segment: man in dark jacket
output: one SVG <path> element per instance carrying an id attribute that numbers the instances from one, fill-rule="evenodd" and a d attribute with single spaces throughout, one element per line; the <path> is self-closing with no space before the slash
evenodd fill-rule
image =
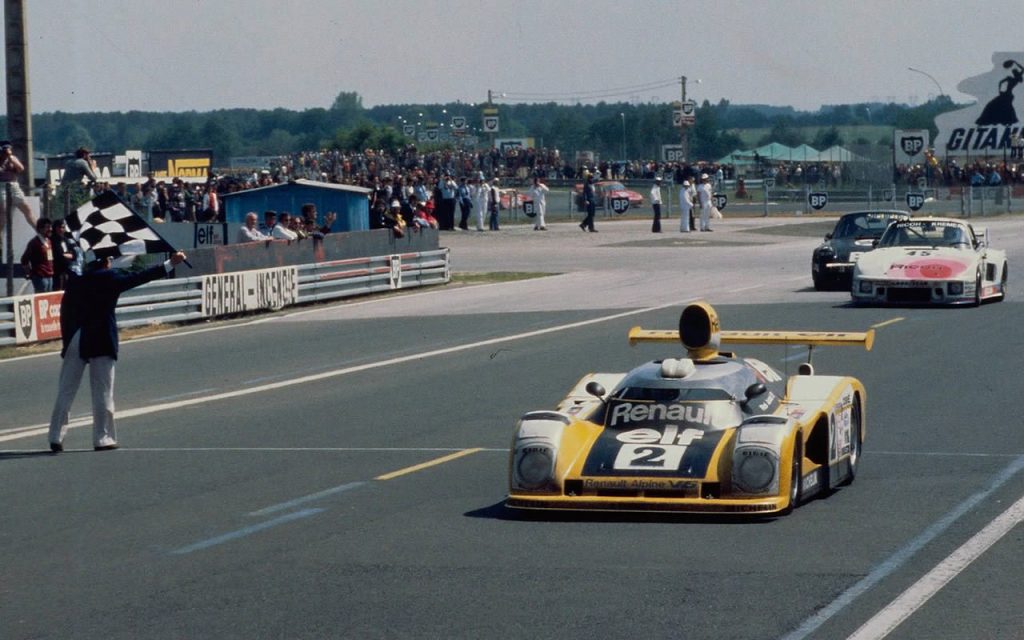
<path id="1" fill-rule="evenodd" d="M 54 406 L 49 429 L 49 441 L 51 452 L 63 451 L 62 443 L 67 430 L 70 409 L 78 389 L 85 366 L 89 365 L 93 415 L 93 442 L 95 451 L 110 450 L 118 447 L 114 422 L 114 405 L 113 396 L 114 370 L 119 348 L 115 311 L 119 297 L 124 292 L 145 283 L 165 277 L 187 257 L 178 251 L 162 264 L 137 273 L 131 273 L 118 269 L 112 269 L 112 259 L 108 257 L 91 261 L 82 276 L 71 279 L 61 302 L 62 362 L 57 399 Z"/>

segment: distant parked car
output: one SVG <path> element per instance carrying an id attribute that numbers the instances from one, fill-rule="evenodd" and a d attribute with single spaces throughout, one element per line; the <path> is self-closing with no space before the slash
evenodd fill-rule
<path id="1" fill-rule="evenodd" d="M 629 198 L 630 208 L 641 207 L 644 203 L 644 198 L 640 193 L 627 189 L 621 182 L 615 181 L 599 181 L 594 183 L 598 209 L 603 208 L 606 200 L 610 198 L 621 197 Z M 581 211 L 585 209 L 583 202 L 583 183 L 575 185 L 574 189 L 576 206 Z"/>

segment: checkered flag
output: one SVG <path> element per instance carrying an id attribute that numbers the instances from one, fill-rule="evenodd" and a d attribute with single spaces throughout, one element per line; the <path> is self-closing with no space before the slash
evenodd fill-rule
<path id="1" fill-rule="evenodd" d="M 135 212 L 112 191 L 106 191 L 81 206 L 74 212 L 66 217 L 66 223 L 84 253 L 92 252 L 95 259 L 157 253 L 175 253 L 175 249 L 155 232 L 144 219 Z"/>

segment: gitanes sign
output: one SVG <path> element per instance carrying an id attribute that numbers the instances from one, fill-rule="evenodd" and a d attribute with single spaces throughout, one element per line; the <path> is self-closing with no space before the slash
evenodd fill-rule
<path id="1" fill-rule="evenodd" d="M 985 74 L 963 80 L 957 87 L 960 92 L 976 96 L 978 100 L 975 104 L 963 109 L 938 116 L 935 121 L 939 132 L 935 142 L 937 155 L 960 156 L 974 155 L 979 156 L 1000 155 L 1011 147 L 1011 138 L 1022 135 L 1024 127 L 1014 103 L 1015 98 L 1014 91 L 1024 80 L 1024 53 L 998 52 L 992 56 L 993 68 Z M 1019 110 L 1024 115 L 1024 98 Z"/>

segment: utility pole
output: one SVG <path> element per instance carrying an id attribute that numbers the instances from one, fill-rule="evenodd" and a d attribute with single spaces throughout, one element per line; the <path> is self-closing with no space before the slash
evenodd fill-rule
<path id="1" fill-rule="evenodd" d="M 4 0 L 5 33 L 7 117 L 8 132 L 16 155 L 24 161 L 25 169 L 22 175 L 22 180 L 29 193 L 34 187 L 34 171 L 29 84 L 28 75 L 28 56 L 26 43 L 25 0 Z"/>
<path id="2" fill-rule="evenodd" d="M 689 157 L 688 125 L 684 117 L 680 125 L 681 129 L 681 142 L 683 162 L 688 164 Z M 687 76 L 681 76 L 681 97 L 680 108 L 683 109 L 686 102 L 686 90 Z"/>
<path id="3" fill-rule="evenodd" d="M 28 70 L 24 0 L 4 0 L 6 75 L 7 134 L 11 141 L 15 155 L 24 161 L 25 169 L 20 178 L 24 185 L 26 193 L 31 193 L 34 188 L 34 165 L 30 110 Z M 14 210 L 13 202 L 8 201 L 6 209 L 7 296 L 13 295 L 13 226 Z"/>

